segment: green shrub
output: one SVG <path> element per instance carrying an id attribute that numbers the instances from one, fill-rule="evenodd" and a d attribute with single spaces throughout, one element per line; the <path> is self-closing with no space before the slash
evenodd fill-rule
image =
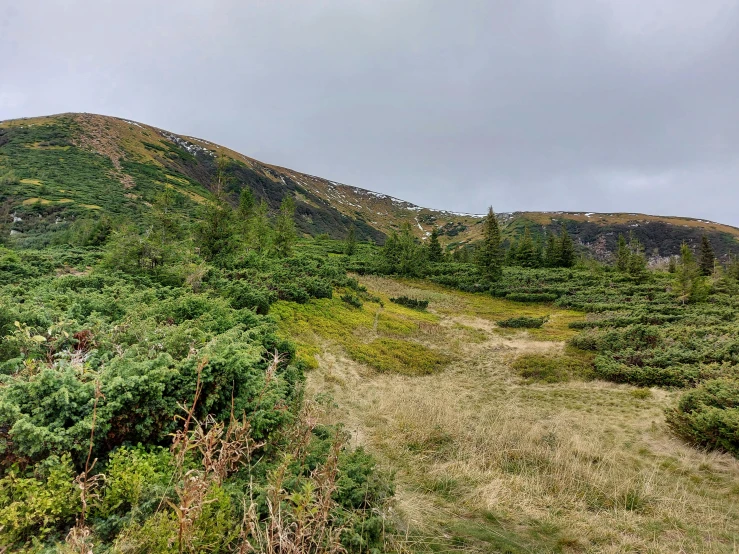
<path id="1" fill-rule="evenodd" d="M 555 300 L 559 297 L 557 294 L 549 293 L 534 293 L 514 292 L 510 292 L 505 295 L 505 299 L 521 302 L 550 302 Z"/>
<path id="2" fill-rule="evenodd" d="M 342 301 L 355 308 L 361 308 L 363 304 L 361 300 L 354 294 L 346 293 L 340 297 Z"/>
<path id="3" fill-rule="evenodd" d="M 723 450 L 739 457 L 739 379 L 716 379 L 707 381 L 683 394 L 676 407 L 667 411 L 667 421 L 674 432 L 692 444 L 704 447 Z"/>
<path id="4" fill-rule="evenodd" d="M 548 320 L 548 316 L 538 317 L 532 317 L 522 316 L 520 317 L 514 317 L 498 321 L 497 326 L 505 328 L 541 328 L 544 323 Z"/>
<path id="5" fill-rule="evenodd" d="M 34 539 L 41 541 L 54 532 L 62 530 L 64 525 L 71 523 L 80 508 L 80 497 L 79 490 L 74 481 L 75 475 L 69 455 L 64 455 L 60 458 L 54 457 L 37 466 L 34 471 L 22 472 L 15 466 L 9 469 L 6 474 L 0 481 L 0 546 L 7 547 Z"/>
<path id="6" fill-rule="evenodd" d="M 428 307 L 429 301 L 410 298 L 405 296 L 400 296 L 402 297 L 390 298 L 391 303 L 392 302 L 409 308 L 423 311 Z"/>

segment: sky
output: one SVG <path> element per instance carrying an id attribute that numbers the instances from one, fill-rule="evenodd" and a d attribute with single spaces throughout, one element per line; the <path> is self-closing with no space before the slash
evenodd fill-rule
<path id="1" fill-rule="evenodd" d="M 634 212 L 703 218 L 739 226 L 739 0 L 179 0 L 0 0 L 0 120 L 65 112 L 85 112 L 119 116 L 221 144 L 260 160 L 387 194 L 430 208 L 481 214 L 490 204 L 498 211 L 553 211 Z"/>

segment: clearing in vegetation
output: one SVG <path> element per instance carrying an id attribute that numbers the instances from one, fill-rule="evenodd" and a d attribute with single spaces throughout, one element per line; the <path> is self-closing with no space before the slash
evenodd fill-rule
<path id="1" fill-rule="evenodd" d="M 664 409 L 672 406 L 679 393 L 592 380 L 592 356 L 563 343 L 577 333 L 567 324 L 585 320 L 582 314 L 550 306 L 526 305 L 476 294 L 456 292 L 423 282 L 365 276 L 360 283 L 385 306 L 367 302 L 340 334 L 332 323 L 346 309 L 339 300 L 313 301 L 298 308 L 306 324 L 300 333 L 301 349 L 316 357 L 316 367 L 308 373 L 308 392 L 330 406 L 325 423 L 344 424 L 356 446 L 364 446 L 396 474 L 395 522 L 409 550 L 421 552 L 734 552 L 739 538 L 739 462 L 730 455 L 697 451 L 673 436 L 664 419 Z M 390 338 L 413 348 L 418 344 L 448 360 L 439 371 L 425 372 L 403 369 L 393 371 L 356 356 L 354 348 Z M 495 322 L 506 317 L 550 317 L 541 328 L 532 330 L 498 329 Z M 401 295 L 429 301 L 429 315 L 409 310 L 401 312 L 386 300 Z M 284 319 L 280 329 L 295 337 L 294 319 Z"/>

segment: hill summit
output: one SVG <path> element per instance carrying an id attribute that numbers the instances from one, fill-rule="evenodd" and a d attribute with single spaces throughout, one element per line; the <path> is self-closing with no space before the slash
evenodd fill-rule
<path id="1" fill-rule="evenodd" d="M 483 216 L 426 208 L 389 196 L 263 162 L 202 139 L 171 132 L 144 124 L 115 117 L 89 114 L 64 114 L 0 122 L 0 198 L 13 222 L 10 231 L 21 243 L 42 244 L 58 229 L 79 218 L 95 219 L 104 214 L 140 220 L 165 188 L 175 195 L 177 208 L 185 218 L 212 199 L 218 157 L 226 159 L 225 195 L 235 204 L 242 189 L 249 186 L 258 200 L 264 199 L 272 210 L 277 210 L 284 195 L 292 195 L 295 201 L 298 230 L 306 236 L 326 235 L 342 240 L 353 226 L 358 239 L 384 243 L 385 237 L 408 221 L 418 238 L 425 239 L 435 227 L 443 244 L 452 249 L 473 243 L 481 237 Z M 696 246 L 705 233 L 720 257 L 739 250 L 739 228 L 697 219 L 646 215 L 634 213 L 517 212 L 498 214 L 506 240 L 521 235 L 527 226 L 535 237 L 565 227 L 582 248 L 598 259 L 608 259 L 614 250 L 619 234 L 635 234 L 653 258 L 676 255 L 683 241 Z"/>

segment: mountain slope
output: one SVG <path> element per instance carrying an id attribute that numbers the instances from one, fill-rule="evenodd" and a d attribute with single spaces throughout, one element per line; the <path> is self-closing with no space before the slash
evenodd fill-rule
<path id="1" fill-rule="evenodd" d="M 226 191 L 234 204 L 242 187 L 250 187 L 258 199 L 264 199 L 274 211 L 286 193 L 295 197 L 298 228 L 306 235 L 326 234 L 341 240 L 354 225 L 359 239 L 383 242 L 387 235 L 407 221 L 418 236 L 424 239 L 435 226 L 441 233 L 441 241 L 452 248 L 480 239 L 482 216 L 423 208 L 402 200 L 259 161 L 202 139 L 173 133 L 144 124 L 113 117 L 88 114 L 63 114 L 51 116 L 0 122 L 0 199 L 9 202 L 13 220 L 12 233 L 27 244 L 47 240 L 51 233 L 77 218 L 98 218 L 102 213 L 140 220 L 165 188 L 175 193 L 177 209 L 186 217 L 192 216 L 201 205 L 212 200 L 211 186 L 216 170 L 216 157 L 228 157 Z M 664 256 L 677 253 L 683 240 L 695 245 L 706 233 L 720 256 L 739 251 L 739 228 L 694 219 L 630 214 L 602 214 L 559 212 L 521 212 L 499 214 L 505 238 L 517 237 L 527 225 L 536 235 L 548 230 L 557 231 L 564 225 L 586 250 L 603 259 L 614 249 L 618 235 L 633 232 L 644 244 L 649 255 Z"/>

